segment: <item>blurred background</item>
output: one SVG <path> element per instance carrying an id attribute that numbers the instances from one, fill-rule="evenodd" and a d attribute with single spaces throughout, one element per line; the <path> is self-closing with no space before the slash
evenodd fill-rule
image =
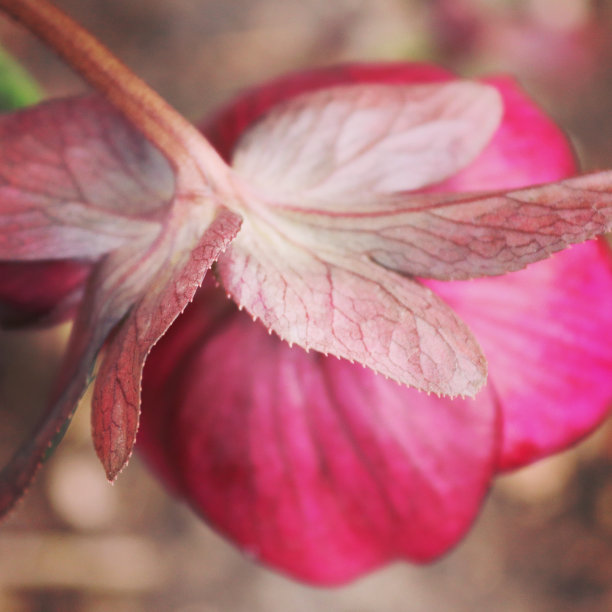
<path id="1" fill-rule="evenodd" d="M 10 612 L 164 612 L 424 612 L 441 611 L 552 612 L 573 611 L 606 612 L 612 609 L 612 434 L 608 425 L 575 449 L 498 480 L 476 526 L 450 555 L 426 568 L 397 563 L 343 588 L 327 590 L 310 589 L 251 563 L 164 492 L 136 456 L 114 486 L 108 485 L 91 446 L 87 400 L 84 401 L 62 444 L 40 474 L 24 501 L 0 528 L 0 610 Z M 195 121 L 243 87 L 290 70 L 348 60 L 407 59 L 436 61 L 465 75 L 511 72 L 571 136 L 586 170 L 612 166 L 612 0 L 172 0 L 56 0 L 59 5 L 101 38 L 117 55 L 189 118 Z M 40 332 L 8 332 L 0 335 L 0 460 L 5 461 L 36 418 L 58 364 L 68 327 Z M 50 97 L 80 92 L 86 87 L 39 43 L 4 18 L 0 22 L 0 42 L 22 62 Z"/>

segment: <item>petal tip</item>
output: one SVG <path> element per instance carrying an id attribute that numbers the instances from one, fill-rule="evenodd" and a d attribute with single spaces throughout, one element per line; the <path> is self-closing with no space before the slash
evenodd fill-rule
<path id="1" fill-rule="evenodd" d="M 107 463 L 102 463 L 106 474 L 106 477 L 110 484 L 113 485 L 117 479 L 119 475 L 127 465 L 131 455 L 131 451 L 127 457 L 117 458 Z"/>

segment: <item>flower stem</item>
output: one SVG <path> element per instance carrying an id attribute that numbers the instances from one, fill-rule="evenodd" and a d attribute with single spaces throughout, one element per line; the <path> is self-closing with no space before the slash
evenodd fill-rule
<path id="1" fill-rule="evenodd" d="M 45 0 L 0 0 L 0 8 L 46 43 L 101 94 L 126 116 L 133 125 L 165 155 L 173 166 L 178 169 L 196 161 L 201 171 L 205 169 L 208 176 L 221 164 L 225 168 L 225 164 L 217 153 L 196 128 L 131 71 L 94 37 L 63 12 Z"/>

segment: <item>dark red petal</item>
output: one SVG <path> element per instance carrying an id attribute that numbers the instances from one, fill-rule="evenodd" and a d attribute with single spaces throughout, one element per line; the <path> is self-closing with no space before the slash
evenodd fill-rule
<path id="1" fill-rule="evenodd" d="M 213 327 L 205 310 L 211 295 L 205 293 L 175 324 L 148 360 L 143 390 L 142 448 L 156 470 L 219 530 L 256 558 L 300 579 L 320 584 L 338 584 L 397 557 L 423 561 L 436 557 L 458 541 L 472 521 L 486 491 L 494 464 L 497 435 L 494 404 L 485 391 L 477 400 L 443 400 L 404 388 L 347 362 L 290 348 L 244 314 L 228 315 L 226 309 Z M 193 336 L 202 315 L 201 336 Z"/>
<path id="2" fill-rule="evenodd" d="M 0 262 L 0 325 L 7 327 L 14 327 L 22 325 L 50 325 L 69 319 L 74 313 L 82 296 L 83 287 L 91 268 L 90 264 L 73 261 L 52 262 Z"/>

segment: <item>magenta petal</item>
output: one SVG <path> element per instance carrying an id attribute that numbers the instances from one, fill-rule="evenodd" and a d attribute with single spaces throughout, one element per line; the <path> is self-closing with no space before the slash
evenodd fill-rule
<path id="1" fill-rule="evenodd" d="M 525 464 L 570 445 L 595 428 L 608 413 L 612 396 L 612 343 L 609 338 L 612 327 L 612 265 L 609 252 L 604 243 L 588 242 L 520 271 L 501 277 L 467 282 L 429 283 L 466 321 L 480 341 L 489 363 L 489 380 L 499 399 L 502 409 L 504 433 L 500 469 L 508 469 Z"/>
<path id="2" fill-rule="evenodd" d="M 225 314 L 215 327 L 203 322 L 199 339 L 194 342 L 195 323 L 210 296 L 202 297 L 178 320 L 147 362 L 143 395 L 142 447 L 154 465 L 212 524 L 256 558 L 298 578 L 320 584 L 341 583 L 396 557 L 427 561 L 445 551 L 457 541 L 472 522 L 488 486 L 495 460 L 497 423 L 494 403 L 484 391 L 477 400 L 443 400 L 401 387 L 348 362 L 290 348 L 244 314 Z"/>
<path id="3" fill-rule="evenodd" d="M 577 169 L 573 151 L 565 135 L 525 94 L 511 78 L 497 77 L 485 79 L 481 81 L 495 87 L 502 96 L 504 108 L 504 114 L 499 130 L 475 162 L 449 179 L 429 191 L 439 192 L 464 192 L 522 188 L 527 185 L 551 182 L 573 175 Z"/>

